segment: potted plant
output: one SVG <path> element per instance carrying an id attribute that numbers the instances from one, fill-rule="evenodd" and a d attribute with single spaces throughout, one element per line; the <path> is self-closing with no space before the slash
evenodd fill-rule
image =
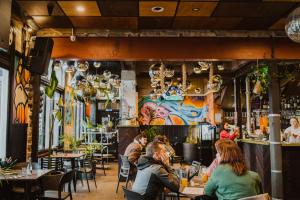
<path id="1" fill-rule="evenodd" d="M 159 128 L 156 126 L 150 126 L 143 131 L 146 136 L 147 134 L 147 138 L 149 142 L 153 140 L 156 135 L 160 135 L 157 133 Z"/>
<path id="2" fill-rule="evenodd" d="M 184 161 L 188 163 L 192 163 L 192 161 L 197 160 L 197 145 L 199 141 L 199 139 L 195 128 L 191 127 L 190 126 L 189 131 L 185 143 L 183 143 L 183 151 Z"/>

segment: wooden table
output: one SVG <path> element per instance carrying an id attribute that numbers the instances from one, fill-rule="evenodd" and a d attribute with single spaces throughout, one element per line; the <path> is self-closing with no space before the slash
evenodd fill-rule
<path id="1" fill-rule="evenodd" d="M 75 159 L 77 159 L 82 157 L 86 154 L 80 153 L 59 153 L 57 154 L 53 154 L 52 153 L 51 158 L 55 158 L 70 159 L 71 161 L 71 167 L 73 171 L 74 169 L 75 175 L 73 179 L 73 183 L 75 193 L 76 191 L 76 180 L 77 182 L 76 175 L 77 177 L 75 169 L 76 167 L 75 163 Z"/>
<path id="2" fill-rule="evenodd" d="M 0 180 L 10 182 L 24 182 L 25 184 L 25 199 L 28 200 L 30 199 L 30 196 L 32 183 L 37 181 L 43 176 L 54 170 L 48 169 L 38 169 L 32 171 L 32 175 L 28 175 L 22 174 L 22 171 L 20 170 L 13 170 L 10 172 L 14 174 L 8 174 L 4 176 L 2 175 L 0 175 Z"/>

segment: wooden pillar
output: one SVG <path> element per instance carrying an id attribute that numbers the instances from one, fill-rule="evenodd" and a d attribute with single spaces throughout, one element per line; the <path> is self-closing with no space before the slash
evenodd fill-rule
<path id="1" fill-rule="evenodd" d="M 214 94 L 215 93 L 211 92 L 207 95 L 206 99 L 207 98 L 209 114 L 208 119 L 209 117 L 209 122 L 213 125 L 217 124 L 215 122 L 215 117 L 214 100 Z M 213 65 L 210 67 L 209 76 L 209 83 L 212 83 L 213 81 L 214 70 L 214 66 Z"/>
<path id="2" fill-rule="evenodd" d="M 241 87 L 240 78 L 234 78 L 234 120 L 235 126 L 239 127 L 240 128 L 240 132 L 242 131 L 241 127 L 242 121 L 242 113 L 241 104 L 240 91 Z"/>
<path id="3" fill-rule="evenodd" d="M 251 101 L 250 103 L 251 99 L 250 84 L 250 79 L 247 75 L 245 83 L 246 85 L 246 109 L 247 125 L 246 123 L 247 133 L 250 134 L 251 132 Z"/>
<path id="4" fill-rule="evenodd" d="M 282 160 L 281 141 L 281 137 L 280 132 L 281 128 L 280 119 L 280 89 L 278 77 L 276 74 L 278 74 L 278 68 L 277 63 L 274 61 L 270 63 L 269 72 L 270 81 L 269 84 L 269 104 L 270 108 L 269 113 L 269 120 L 270 134 L 269 138 L 270 146 L 270 150 L 271 172 L 272 194 L 272 199 L 277 199 L 275 200 L 283 199 L 283 187 L 282 182 L 283 184 L 282 175 Z"/>

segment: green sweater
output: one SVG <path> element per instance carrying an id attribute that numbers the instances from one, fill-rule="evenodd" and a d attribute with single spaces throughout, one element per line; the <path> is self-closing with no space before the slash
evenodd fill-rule
<path id="1" fill-rule="evenodd" d="M 257 195 L 262 193 L 262 188 L 260 179 L 258 174 L 251 171 L 247 171 L 243 176 L 237 176 L 233 171 L 230 165 L 226 164 L 220 164 L 214 171 L 206 184 L 204 194 L 210 196 L 216 196 L 220 200 L 235 200 L 246 197 Z"/>

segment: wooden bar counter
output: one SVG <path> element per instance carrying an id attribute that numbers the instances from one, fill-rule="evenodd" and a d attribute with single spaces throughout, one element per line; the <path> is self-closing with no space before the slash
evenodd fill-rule
<path id="1" fill-rule="evenodd" d="M 238 141 L 239 146 L 241 147 L 245 156 L 246 163 L 249 169 L 258 173 L 261 176 L 264 192 L 271 194 L 271 178 L 270 155 L 270 147 L 268 141 L 258 141 L 250 139 L 243 139 Z M 300 198 L 300 144 L 289 144 L 282 142 L 282 152 L 283 164 L 282 162 L 283 170 L 283 182 L 284 200 L 299 200 Z"/>

